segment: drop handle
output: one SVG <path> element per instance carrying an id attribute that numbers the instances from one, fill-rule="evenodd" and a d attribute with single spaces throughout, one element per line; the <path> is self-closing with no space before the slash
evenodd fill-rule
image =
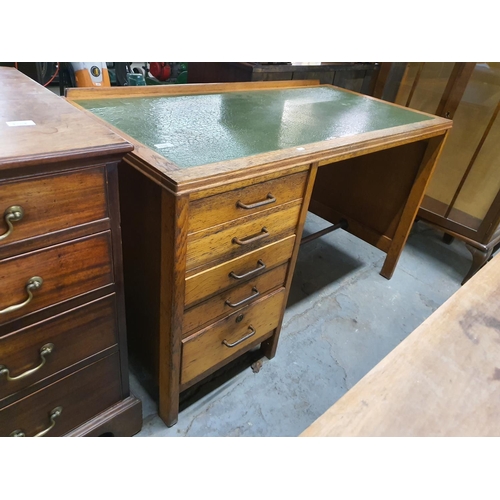
<path id="1" fill-rule="evenodd" d="M 268 236 L 269 232 L 266 227 L 263 227 L 258 235 L 252 237 L 248 237 L 241 239 L 234 237 L 231 242 L 240 245 L 247 245 L 262 239 Z"/>
<path id="2" fill-rule="evenodd" d="M 263 270 L 266 269 L 266 265 L 263 261 L 259 259 L 257 263 L 257 267 L 254 269 L 242 275 L 238 275 L 232 271 L 229 274 L 229 276 L 235 279 L 243 279 L 258 273 Z"/>
<path id="3" fill-rule="evenodd" d="M 236 303 L 231 303 L 231 302 L 228 298 L 225 302 L 226 305 L 233 308 L 238 307 L 246 303 L 259 296 L 261 294 L 260 293 L 256 287 L 252 287 L 252 292 L 254 292 L 253 294 L 246 298 Z"/>
<path id="4" fill-rule="evenodd" d="M 14 229 L 12 222 L 17 222 L 23 219 L 24 215 L 24 209 L 20 206 L 14 205 L 7 208 L 4 213 L 4 219 L 8 227 L 8 230 L 0 236 L 0 241 L 6 239 L 10 235 L 11 235 Z"/>
<path id="5" fill-rule="evenodd" d="M 25 288 L 28 295 L 28 298 L 22 303 L 10 306 L 2 310 L 0 310 L 0 314 L 6 314 L 20 309 L 25 306 L 29 304 L 33 298 L 33 291 L 37 290 L 41 287 L 43 283 L 43 279 L 37 276 L 33 276 L 35 277 L 30 278 L 27 283 Z"/>
<path id="6" fill-rule="evenodd" d="M 53 429 L 56 424 L 56 418 L 60 417 L 62 413 L 63 408 L 59 406 L 52 410 L 49 414 L 49 418 L 51 423 L 48 427 L 34 436 L 32 437 L 41 437 L 47 434 L 49 431 Z M 25 431 L 18 429 L 14 431 L 8 436 L 13 437 L 26 437 Z"/>
<path id="7" fill-rule="evenodd" d="M 233 343 L 229 343 L 224 339 L 222 343 L 227 347 L 232 348 L 240 344 L 251 337 L 256 333 L 256 331 L 251 325 L 247 327 L 250 331 L 251 329 L 250 333 Z"/>
<path id="8" fill-rule="evenodd" d="M 10 376 L 9 369 L 4 365 L 0 365 L 0 376 L 5 375 L 8 381 L 14 381 L 26 378 L 27 377 L 41 369 L 45 365 L 47 356 L 52 353 L 54 347 L 54 343 L 47 343 L 40 348 L 40 352 L 41 362 L 35 367 L 26 371 L 19 375 L 14 377 Z"/>
<path id="9" fill-rule="evenodd" d="M 265 200 L 251 204 L 245 204 L 239 200 L 237 201 L 236 205 L 238 208 L 247 209 L 252 209 L 260 207 L 271 204 L 276 202 L 276 198 L 270 193 L 268 193 Z"/>

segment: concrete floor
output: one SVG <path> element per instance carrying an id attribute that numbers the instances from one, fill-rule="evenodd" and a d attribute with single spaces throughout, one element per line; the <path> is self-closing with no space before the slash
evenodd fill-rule
<path id="1" fill-rule="evenodd" d="M 463 243 L 455 241 L 449 246 L 442 242 L 442 234 L 419 222 L 414 227 L 392 279 L 388 281 L 379 274 L 385 257 L 384 253 L 341 230 L 334 232 L 301 247 L 275 359 L 259 358 L 263 365 L 256 374 L 251 367 L 255 353 L 251 353 L 214 377 L 183 395 L 178 424 L 168 429 L 157 414 L 157 397 L 147 374 L 133 363 L 131 369 L 131 391 L 142 400 L 144 424 L 138 437 L 211 436 L 297 436 L 336 401 L 457 290 L 470 265 L 471 257 Z M 329 226 L 322 219 L 309 213 L 303 236 Z"/>

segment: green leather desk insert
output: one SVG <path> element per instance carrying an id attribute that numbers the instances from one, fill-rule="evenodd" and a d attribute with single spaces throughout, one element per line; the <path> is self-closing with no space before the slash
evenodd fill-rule
<path id="1" fill-rule="evenodd" d="M 81 106 L 176 164 L 180 169 L 234 159 L 302 145 L 430 120 L 432 117 L 410 110 L 396 107 L 382 102 L 330 87 L 260 90 L 184 96 L 123 98 L 80 100 L 75 101 Z"/>

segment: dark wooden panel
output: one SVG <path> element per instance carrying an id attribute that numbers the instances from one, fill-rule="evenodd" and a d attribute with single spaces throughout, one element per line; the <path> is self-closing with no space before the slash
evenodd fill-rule
<path id="1" fill-rule="evenodd" d="M 0 306 L 1 310 L 17 304 L 23 303 L 28 297 L 26 290 L 26 285 L 29 279 L 36 276 L 42 277 L 43 281 L 42 287 L 33 292 L 33 298 L 30 303 L 20 309 L 0 315 L 0 322 L 4 323 L 29 313 L 104 286 L 113 282 L 113 271 L 111 263 L 111 244 L 109 231 L 92 236 L 84 238 L 38 251 L 0 261 Z"/>
<path id="2" fill-rule="evenodd" d="M 0 410 L 0 436 L 9 436 L 14 430 L 21 430 L 29 437 L 45 430 L 50 426 L 50 412 L 57 407 L 62 407 L 62 414 L 55 420 L 56 425 L 48 432 L 46 436 L 61 436 L 118 402 L 122 397 L 120 379 L 119 354 L 113 354 L 47 387 Z"/>
<path id="3" fill-rule="evenodd" d="M 9 376 L 15 377 L 38 366 L 41 362 L 40 349 L 48 343 L 52 343 L 53 347 L 50 353 L 45 357 L 46 361 L 42 367 L 28 377 L 16 380 L 8 380 L 5 374 L 0 376 L 0 400 L 5 397 L 27 387 L 101 351 L 117 344 L 115 295 L 112 295 L 85 305 L 0 338 L 0 364 L 9 369 Z"/>

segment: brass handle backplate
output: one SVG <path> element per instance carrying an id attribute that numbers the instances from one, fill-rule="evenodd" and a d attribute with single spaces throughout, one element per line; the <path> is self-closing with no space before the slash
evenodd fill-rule
<path id="1" fill-rule="evenodd" d="M 270 193 L 268 193 L 266 199 L 262 201 L 247 205 L 238 200 L 236 204 L 237 208 L 248 209 L 252 209 L 271 204 L 276 202 L 276 198 Z"/>
<path id="2" fill-rule="evenodd" d="M 32 291 L 39 289 L 43 283 L 43 278 L 35 276 L 28 280 L 26 287 L 26 291 L 28 294 L 28 298 L 23 302 L 19 304 L 13 305 L 2 310 L 0 310 L 0 314 L 6 314 L 17 310 L 25 306 L 30 303 L 33 298 Z"/>
<path id="3" fill-rule="evenodd" d="M 234 237 L 231 242 L 239 245 L 246 245 L 262 239 L 268 236 L 270 234 L 269 233 L 266 227 L 263 227 L 258 235 L 252 237 L 248 237 L 243 239 L 241 239 Z"/>
<path id="4" fill-rule="evenodd" d="M 265 263 L 261 260 L 259 259 L 257 263 L 258 267 L 257 268 L 246 273 L 242 275 L 239 275 L 235 274 L 232 270 L 229 274 L 229 276 L 235 279 L 241 279 L 246 278 L 255 274 L 258 273 L 266 268 L 266 267 Z"/>
<path id="5" fill-rule="evenodd" d="M 55 419 L 61 415 L 63 408 L 59 406 L 53 409 L 49 414 L 49 418 L 51 423 L 50 426 L 45 429 L 32 437 L 41 437 L 47 434 L 56 424 Z M 18 429 L 10 433 L 10 437 L 26 437 L 25 431 Z"/>
<path id="6" fill-rule="evenodd" d="M 55 345 L 51 343 L 47 343 L 40 348 L 40 356 L 42 360 L 39 365 L 31 369 L 26 371 L 20 375 L 13 377 L 10 376 L 9 369 L 4 365 L 0 365 L 0 376 L 5 374 L 8 381 L 14 381 L 22 379 L 27 377 L 34 373 L 44 366 L 46 362 L 46 356 L 52 353 Z"/>
<path id="7" fill-rule="evenodd" d="M 237 341 L 233 343 L 229 343 L 224 339 L 222 343 L 226 346 L 230 348 L 232 348 L 238 345 L 254 335 L 257 331 L 251 326 L 249 326 L 248 329 L 251 330 L 249 334 L 246 335 Z"/>
<path id="8" fill-rule="evenodd" d="M 22 220 L 24 216 L 24 209 L 20 206 L 14 205 L 7 208 L 4 213 L 4 219 L 8 227 L 8 230 L 0 236 L 0 241 L 5 239 L 12 233 L 14 228 L 11 222 L 16 222 Z"/>
<path id="9" fill-rule="evenodd" d="M 246 303 L 259 296 L 261 294 L 260 293 L 256 287 L 252 287 L 252 292 L 254 292 L 253 294 L 246 298 L 236 303 L 231 303 L 229 299 L 225 300 L 225 304 L 233 308 L 238 307 Z"/>

